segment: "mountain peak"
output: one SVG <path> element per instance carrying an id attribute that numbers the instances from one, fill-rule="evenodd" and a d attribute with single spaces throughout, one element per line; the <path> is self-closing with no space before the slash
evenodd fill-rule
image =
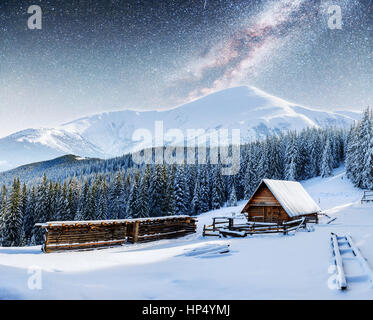
<path id="1" fill-rule="evenodd" d="M 9 169 L 27 163 L 46 160 L 67 154 L 80 154 L 84 157 L 94 157 L 103 158 L 119 156 L 148 146 L 132 140 L 133 133 L 138 129 L 145 129 L 154 134 L 155 121 L 163 121 L 164 131 L 171 129 L 181 129 L 185 135 L 188 129 L 203 129 L 207 131 L 219 128 L 231 130 L 240 129 L 242 143 L 263 138 L 268 135 L 290 130 L 300 130 L 307 127 L 322 127 L 333 126 L 345 128 L 349 127 L 353 121 L 360 117 L 359 113 L 354 114 L 350 112 L 331 112 L 313 109 L 295 104 L 269 94 L 255 87 L 240 86 L 226 89 L 216 92 L 172 109 L 158 112 L 154 111 L 135 111 L 127 110 L 103 113 L 85 117 L 64 124 L 56 128 L 28 129 L 15 133 L 7 137 L 0 139 L 0 170 Z"/>

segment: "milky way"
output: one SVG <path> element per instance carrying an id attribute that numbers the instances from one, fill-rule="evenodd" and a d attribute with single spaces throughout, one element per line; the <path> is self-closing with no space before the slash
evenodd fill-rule
<path id="1" fill-rule="evenodd" d="M 357 72 L 353 75 L 346 73 L 349 69 L 348 65 L 353 58 L 348 50 L 358 43 L 355 54 L 361 48 L 366 51 L 366 47 L 362 48 L 359 39 L 363 38 L 367 40 L 368 47 L 371 47 L 369 28 L 359 28 L 359 23 L 355 25 L 358 9 L 362 9 L 358 1 L 349 1 L 339 2 L 343 13 L 343 18 L 347 31 L 329 30 L 327 21 L 330 16 L 326 14 L 329 6 L 336 3 L 331 1 L 315 2 L 303 0 L 282 0 L 267 3 L 240 27 L 236 30 L 234 34 L 215 45 L 206 53 L 200 57 L 194 59 L 188 64 L 183 73 L 178 73 L 177 86 L 181 86 L 184 81 L 194 84 L 196 88 L 190 92 L 189 99 L 195 99 L 202 95 L 233 86 L 251 84 L 259 84 L 262 88 L 286 98 L 295 99 L 299 96 L 313 95 L 322 85 L 327 90 L 338 89 L 359 79 L 362 74 Z M 300 103 L 308 103 L 332 108 L 343 104 L 338 105 L 344 98 L 337 98 L 331 94 L 326 97 L 317 97 L 313 100 L 307 99 L 298 99 Z M 291 78 L 286 78 L 286 82 L 291 86 L 303 79 L 306 71 L 309 80 L 300 89 L 306 94 L 300 94 L 296 91 L 292 92 L 283 89 L 282 77 L 287 74 L 291 74 Z M 356 94 L 351 92 L 350 103 L 343 106 L 352 107 L 359 105 L 362 95 L 356 98 Z M 361 60 L 366 62 L 363 68 L 371 69 L 370 53 Z M 211 71 L 215 71 L 213 79 L 208 87 L 203 85 L 204 76 L 211 79 Z M 317 71 L 324 63 L 329 64 L 330 68 Z M 369 101 L 373 95 L 366 91 L 365 99 Z M 361 57 L 363 53 L 358 53 L 355 58 Z M 336 61 L 335 56 L 336 46 L 338 56 Z M 320 56 L 326 59 L 320 62 Z M 325 85 L 325 81 L 329 81 L 329 85 Z M 316 52 L 319 48 L 323 52 Z M 355 65 L 359 62 L 356 58 Z"/>
<path id="2" fill-rule="evenodd" d="M 370 1 L 346 0 L 288 0 L 266 1 L 259 0 L 129 1 L 118 0 L 52 1 L 45 0 L 25 1 L 7 1 L 0 2 L 0 136 L 28 127 L 51 126 L 88 114 L 126 108 L 146 110 L 168 108 L 225 88 L 240 85 L 253 85 L 270 93 L 301 104 L 330 109 L 362 109 L 368 104 L 373 104 L 373 6 Z M 32 4 L 39 4 L 43 11 L 43 30 L 27 30 L 27 7 Z M 343 30 L 331 30 L 328 26 L 328 7 L 335 4 L 342 8 Z"/>

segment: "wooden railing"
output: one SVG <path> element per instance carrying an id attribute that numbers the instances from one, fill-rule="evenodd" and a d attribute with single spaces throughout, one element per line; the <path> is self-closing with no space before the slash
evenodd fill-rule
<path id="1" fill-rule="evenodd" d="M 364 191 L 363 198 L 362 196 L 361 203 L 368 202 L 373 202 L 373 191 Z"/>
<path id="2" fill-rule="evenodd" d="M 301 217 L 301 218 L 289 221 L 273 222 L 256 222 L 252 221 L 241 224 L 234 224 L 234 218 L 220 218 L 221 220 L 218 224 L 222 226 L 217 226 L 216 222 L 209 226 L 204 226 L 203 236 L 223 236 L 244 237 L 248 235 L 260 234 L 281 233 L 285 235 L 293 231 L 297 231 L 302 228 L 306 228 L 306 217 Z"/>

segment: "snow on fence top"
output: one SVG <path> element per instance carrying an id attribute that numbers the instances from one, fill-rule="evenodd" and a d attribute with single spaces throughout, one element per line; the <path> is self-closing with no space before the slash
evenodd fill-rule
<path id="1" fill-rule="evenodd" d="M 320 212 L 321 210 L 319 206 L 318 206 L 299 182 L 291 181 L 280 180 L 264 179 L 263 181 L 290 217 L 292 217 Z"/>
<path id="2" fill-rule="evenodd" d="M 97 220 L 75 221 L 54 221 L 42 223 L 36 223 L 35 226 L 40 227 L 48 227 L 74 225 L 88 225 L 113 224 L 132 223 L 138 221 L 142 222 L 151 221 L 167 220 L 178 219 L 182 219 L 191 218 L 190 216 L 186 215 L 174 215 L 176 216 L 154 217 L 143 218 L 129 219 L 105 220 Z"/>

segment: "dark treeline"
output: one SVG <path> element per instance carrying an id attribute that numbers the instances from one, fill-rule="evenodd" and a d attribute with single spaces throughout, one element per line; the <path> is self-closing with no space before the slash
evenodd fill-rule
<path id="1" fill-rule="evenodd" d="M 35 222 L 71 220 L 92 220 L 149 217 L 182 214 L 196 215 L 212 209 L 217 209 L 225 205 L 235 205 L 238 200 L 249 198 L 262 178 L 297 180 L 306 179 L 320 175 L 324 177 L 330 176 L 333 169 L 339 166 L 345 155 L 346 131 L 335 129 L 321 129 L 309 128 L 298 133 L 294 132 L 268 137 L 262 141 L 258 141 L 241 146 L 239 173 L 229 176 L 222 175 L 222 164 L 180 165 L 153 164 L 139 167 L 134 165 L 129 157 L 111 159 L 109 165 L 104 161 L 93 161 L 94 171 L 85 162 L 83 169 L 79 166 L 66 172 L 66 164 L 60 171 L 53 168 L 52 177 L 45 175 L 40 179 L 33 177 L 25 182 L 16 177 L 10 186 L 3 186 L 0 201 L 0 239 L 3 246 L 33 245 L 42 243 L 42 236 L 40 228 L 34 228 Z"/>
<path id="2" fill-rule="evenodd" d="M 87 177 L 91 175 L 102 174 L 108 174 L 120 170 L 124 170 L 133 165 L 130 153 L 120 157 L 119 157 L 108 159 L 107 160 L 90 158 L 83 158 L 73 155 L 66 155 L 52 160 L 25 165 L 5 172 L 0 172 L 0 183 L 6 185 L 7 187 L 12 185 L 14 181 L 14 177 L 18 177 L 25 183 L 29 185 L 35 185 L 41 182 L 45 173 L 51 181 L 62 181 L 67 180 L 73 177 Z"/>

